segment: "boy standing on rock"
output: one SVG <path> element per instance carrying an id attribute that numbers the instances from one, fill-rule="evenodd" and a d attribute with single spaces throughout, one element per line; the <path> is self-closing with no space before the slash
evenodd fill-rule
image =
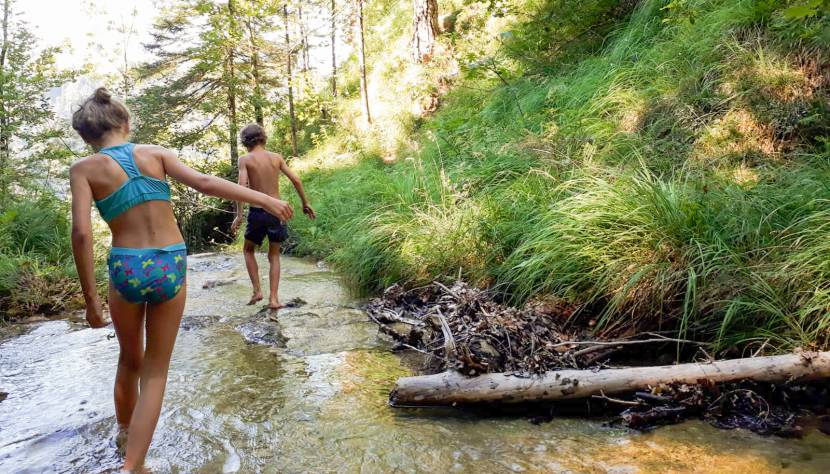
<path id="1" fill-rule="evenodd" d="M 289 179 L 295 188 L 302 202 L 303 212 L 311 219 L 315 219 L 315 214 L 308 201 L 299 177 L 289 168 L 281 155 L 267 151 L 264 147 L 267 141 L 267 136 L 263 128 L 257 124 L 249 124 L 243 128 L 240 134 L 241 143 L 248 149 L 248 154 L 239 158 L 239 184 L 273 197 L 279 199 L 279 177 L 281 171 Z M 268 309 L 275 310 L 284 307 L 279 301 L 278 292 L 280 272 L 280 245 L 287 237 L 287 225 L 261 208 L 249 207 L 243 252 L 247 270 L 253 286 L 253 294 L 248 304 L 253 305 L 263 299 L 255 251 L 262 243 L 267 235 L 269 242 L 268 258 L 270 266 L 269 276 L 270 290 Z M 243 203 L 237 202 L 235 219 L 232 225 L 232 231 L 236 232 L 242 223 Z"/>

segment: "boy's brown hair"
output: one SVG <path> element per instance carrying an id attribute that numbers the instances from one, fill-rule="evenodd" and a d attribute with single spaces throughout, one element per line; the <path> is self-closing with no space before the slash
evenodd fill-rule
<path id="1" fill-rule="evenodd" d="M 245 126 L 240 133 L 240 139 L 242 143 L 249 151 L 257 145 L 265 145 L 267 141 L 267 135 L 263 127 L 255 123 L 253 123 Z"/>
<path id="2" fill-rule="evenodd" d="M 120 101 L 113 99 L 110 93 L 106 88 L 101 87 L 96 89 L 93 95 L 85 100 L 73 114 L 72 119 L 72 127 L 82 138 L 86 143 L 95 144 L 109 131 L 120 128 L 130 121 L 130 115 L 128 110 Z"/>

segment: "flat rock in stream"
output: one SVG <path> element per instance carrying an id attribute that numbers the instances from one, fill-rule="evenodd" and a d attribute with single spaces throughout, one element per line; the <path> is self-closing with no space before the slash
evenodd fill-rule
<path id="1" fill-rule="evenodd" d="M 247 321 L 237 326 L 236 329 L 248 343 L 281 348 L 285 348 L 288 338 L 283 334 L 281 325 L 276 321 L 268 317 L 264 317 L 259 313 Z"/>

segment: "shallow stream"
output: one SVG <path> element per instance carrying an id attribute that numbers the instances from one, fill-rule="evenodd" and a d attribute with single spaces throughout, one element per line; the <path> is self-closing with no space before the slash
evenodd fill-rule
<path id="1" fill-rule="evenodd" d="M 602 420 L 560 419 L 537 425 L 522 417 L 481 418 L 459 412 L 393 409 L 387 406 L 387 395 L 396 377 L 411 373 L 344 289 L 335 273 L 306 260 L 283 258 L 282 300 L 300 297 L 308 304 L 280 311 L 278 324 L 245 304 L 250 292 L 241 257 L 220 254 L 190 258 L 188 305 L 173 358 L 165 404 L 147 462 L 152 472 L 289 472 L 438 472 L 581 472 L 596 473 L 717 472 L 762 474 L 767 472 L 830 473 L 830 437 L 814 432 L 799 440 L 761 437 L 742 430 L 722 431 L 696 421 L 641 434 L 603 426 Z M 112 327 L 94 331 L 72 318 L 31 324 L 19 335 L 20 326 L 0 329 L 0 391 L 9 394 L 0 404 L 0 472 L 105 472 L 118 467 L 111 389 L 118 349 Z M 209 289 L 201 289 L 205 281 L 224 283 Z"/>

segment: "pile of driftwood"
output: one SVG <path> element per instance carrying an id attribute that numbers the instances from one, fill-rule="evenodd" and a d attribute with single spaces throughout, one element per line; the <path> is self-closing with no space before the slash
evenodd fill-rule
<path id="1" fill-rule="evenodd" d="M 830 392 L 830 387 L 826 384 L 795 385 L 763 383 L 746 380 L 721 384 L 703 382 L 696 384 L 672 384 L 655 387 L 650 391 L 633 393 L 627 401 L 601 397 L 609 403 L 621 404 L 624 409 L 617 420 L 626 426 L 636 429 L 645 430 L 661 424 L 675 423 L 690 418 L 702 418 L 717 427 L 726 429 L 745 428 L 763 435 L 774 435 L 786 437 L 801 437 L 811 424 L 816 424 L 818 429 L 825 434 L 830 434 L 830 418 L 827 414 Z"/>
<path id="2" fill-rule="evenodd" d="M 460 281 L 449 287 L 438 281 L 430 285 L 406 291 L 399 284 L 388 288 L 381 297 L 370 301 L 366 309 L 370 317 L 402 347 L 428 353 L 426 372 L 453 370 L 469 376 L 485 373 L 505 372 L 521 375 L 540 374 L 550 370 L 600 367 L 611 355 L 618 354 L 625 348 L 640 347 L 644 348 L 667 347 L 674 351 L 678 344 L 696 344 L 653 333 L 640 334 L 636 337 L 611 341 L 594 340 L 584 328 L 572 328 L 567 323 L 575 308 L 561 301 L 538 301 L 519 309 L 496 302 L 490 292 L 473 288 Z"/>
<path id="3" fill-rule="evenodd" d="M 651 333 L 614 340 L 591 340 L 589 331 L 567 324 L 575 309 L 555 300 L 518 309 L 495 302 L 491 294 L 460 283 L 449 286 L 437 283 L 408 291 L 397 285 L 387 289 L 382 298 L 372 300 L 366 307 L 371 318 L 402 347 L 426 354 L 426 375 L 401 378 L 389 398 L 394 406 L 531 403 L 581 399 L 616 407 L 622 423 L 638 430 L 700 416 L 721 427 L 742 426 L 762 433 L 793 434 L 801 429 L 795 414 L 804 408 L 820 414 L 829 408 L 828 385 L 803 383 L 830 378 L 830 352 L 809 352 L 742 359 L 642 366 L 659 361 L 659 354 L 677 353 L 677 347 L 698 344 Z M 618 367 L 633 358 L 638 360 L 638 367 Z M 794 394 L 821 394 L 810 398 Z"/>

